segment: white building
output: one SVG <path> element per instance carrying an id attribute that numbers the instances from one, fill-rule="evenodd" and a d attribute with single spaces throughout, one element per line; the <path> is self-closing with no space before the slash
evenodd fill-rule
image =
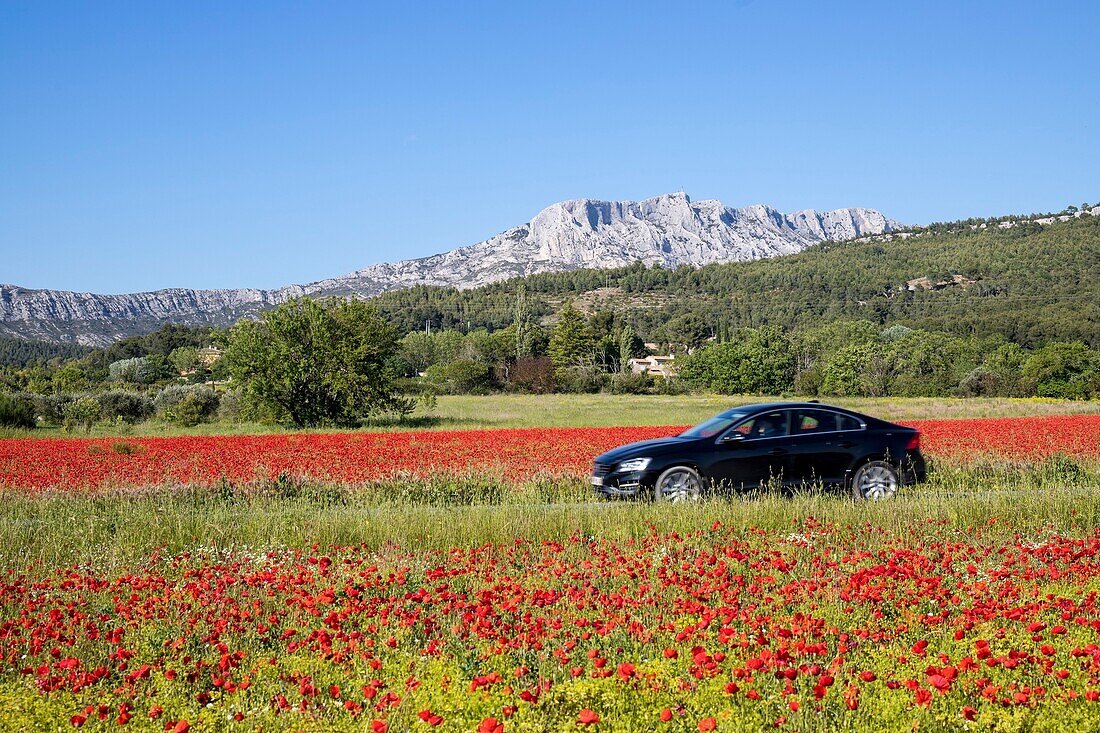
<path id="1" fill-rule="evenodd" d="M 675 376 L 675 354 L 668 355 L 659 355 L 642 358 L 629 359 L 629 363 L 632 373 L 639 374 L 646 374 L 668 378 Z"/>

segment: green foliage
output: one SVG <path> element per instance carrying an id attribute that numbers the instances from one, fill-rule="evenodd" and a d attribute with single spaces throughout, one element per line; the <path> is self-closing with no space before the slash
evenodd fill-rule
<path id="1" fill-rule="evenodd" d="M 568 372 L 589 371 L 594 367 L 596 342 L 584 316 L 570 304 L 560 314 L 551 336 L 548 348 L 548 354 L 561 379 L 570 379 Z"/>
<path id="2" fill-rule="evenodd" d="M 712 330 L 704 317 L 695 311 L 680 313 L 671 317 L 659 331 L 660 340 L 673 346 L 681 346 L 689 348 L 696 348 L 709 337 L 713 335 Z"/>
<path id="3" fill-rule="evenodd" d="M 371 306 L 360 301 L 319 301 L 303 298 L 292 300 L 265 314 L 257 321 L 241 321 L 228 333 L 225 358 L 234 379 L 243 385 L 247 395 L 296 427 L 325 425 L 352 426 L 368 415 L 384 411 L 409 411 L 413 405 L 394 393 L 392 376 L 386 369 L 387 360 L 398 350 L 397 332 Z"/>
<path id="4" fill-rule="evenodd" d="M 491 386 L 490 369 L 485 363 L 468 359 L 458 359 L 453 361 L 433 365 L 426 372 L 425 381 L 437 392 L 449 394 L 486 394 Z"/>
<path id="5" fill-rule="evenodd" d="M 0 426 L 16 428 L 33 428 L 36 424 L 35 410 L 33 402 L 23 397 L 0 393 Z"/>
<path id="6" fill-rule="evenodd" d="M 903 333 L 895 332 L 887 341 L 885 348 L 887 367 L 889 371 L 887 393 L 900 396 L 933 396 L 950 394 L 963 377 L 976 366 L 974 357 L 963 340 L 945 334 L 909 329 Z"/>
<path id="7" fill-rule="evenodd" d="M 113 390 L 96 395 L 102 417 L 111 420 L 120 420 L 126 423 L 136 423 L 149 417 L 154 411 L 153 400 L 143 393 L 120 390 Z"/>
<path id="8" fill-rule="evenodd" d="M 84 428 L 85 432 L 90 431 L 91 427 L 99 420 L 101 412 L 100 404 L 96 398 L 91 396 L 83 396 L 75 399 L 65 405 L 64 410 L 64 424 L 67 429 L 79 426 Z"/>
<path id="9" fill-rule="evenodd" d="M 217 413 L 219 406 L 219 397 L 212 388 L 205 386 L 195 386 L 175 385 L 166 388 L 159 393 L 153 402 L 157 417 L 166 422 L 185 427 L 196 425 L 211 418 Z"/>
<path id="10" fill-rule="evenodd" d="M 653 391 L 655 379 L 644 373 L 635 374 L 628 369 L 611 376 L 609 384 L 610 390 L 613 394 L 645 394 Z"/>
<path id="11" fill-rule="evenodd" d="M 47 342 L 23 339 L 0 335 L 0 366 L 26 367 L 38 363 L 44 363 L 55 359 L 68 360 L 81 358 L 92 351 L 91 347 L 84 346 L 77 344 L 58 344 Z"/>
<path id="12" fill-rule="evenodd" d="M 194 347 L 199 348 L 209 346 L 216 338 L 216 330 L 208 326 L 191 327 L 167 323 L 156 330 L 146 334 L 125 338 L 104 349 L 95 352 L 89 356 L 89 361 L 95 365 L 104 366 L 119 360 L 156 355 L 166 360 L 174 350 L 183 347 Z"/>
<path id="13" fill-rule="evenodd" d="M 631 368 L 629 362 L 631 359 L 644 357 L 646 353 L 645 345 L 632 327 L 627 325 L 620 332 L 618 343 L 619 367 L 621 372 L 629 372 Z"/>
<path id="14" fill-rule="evenodd" d="M 425 371 L 438 361 L 438 348 L 436 342 L 436 338 L 422 331 L 413 331 L 400 340 L 400 354 L 408 368 L 407 376 L 414 376 Z"/>
<path id="15" fill-rule="evenodd" d="M 796 363 L 794 345 L 788 337 L 775 327 L 765 327 L 740 332 L 734 341 L 713 344 L 677 359 L 677 369 L 681 378 L 698 386 L 724 394 L 780 394 L 792 389 Z"/>
<path id="16" fill-rule="evenodd" d="M 87 389 L 90 382 L 89 373 L 86 367 L 80 362 L 70 362 L 57 369 L 53 374 L 51 380 L 51 389 L 55 392 L 77 392 Z"/>
<path id="17" fill-rule="evenodd" d="M 882 396 L 888 393 L 888 366 L 886 354 L 882 346 L 876 343 L 866 343 L 849 345 L 837 351 L 829 358 L 824 367 L 820 394 L 835 396 Z"/>
<path id="18" fill-rule="evenodd" d="M 1100 356 L 1081 342 L 1049 344 L 1033 352 L 1024 362 L 1021 369 L 1021 381 L 1038 396 L 1070 399 L 1088 399 L 1100 393 Z"/>
<path id="19" fill-rule="evenodd" d="M 113 362 L 108 365 L 109 381 L 133 384 L 151 384 L 160 377 L 158 366 L 148 357 L 134 357 Z"/>

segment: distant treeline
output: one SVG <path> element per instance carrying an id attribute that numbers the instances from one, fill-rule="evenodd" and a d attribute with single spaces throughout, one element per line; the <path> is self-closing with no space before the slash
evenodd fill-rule
<path id="1" fill-rule="evenodd" d="M 0 336 L 0 366 L 24 367 L 37 362 L 46 362 L 57 359 L 62 360 L 76 359 L 86 355 L 91 352 L 94 348 L 75 344 L 58 344 L 40 341 L 26 340 L 5 336 Z"/>

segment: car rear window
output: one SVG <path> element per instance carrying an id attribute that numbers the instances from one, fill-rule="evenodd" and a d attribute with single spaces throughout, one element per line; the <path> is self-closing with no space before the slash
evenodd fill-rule
<path id="1" fill-rule="evenodd" d="M 837 430 L 836 423 L 836 413 L 812 409 L 804 409 L 795 412 L 794 421 L 792 425 L 794 434 L 801 434 L 825 432 L 831 432 Z"/>
<path id="2" fill-rule="evenodd" d="M 861 429 L 861 423 L 854 418 L 846 415 L 838 414 L 837 415 L 838 430 L 846 431 L 857 430 Z"/>

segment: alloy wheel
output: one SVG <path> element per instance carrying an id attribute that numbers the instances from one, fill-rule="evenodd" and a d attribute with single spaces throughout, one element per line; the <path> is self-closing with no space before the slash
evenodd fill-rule
<path id="1" fill-rule="evenodd" d="M 698 477 L 691 471 L 685 469 L 670 472 L 663 476 L 658 488 L 662 500 L 674 503 L 696 501 L 700 498 L 702 486 Z"/>
<path id="2" fill-rule="evenodd" d="M 888 499 L 894 496 L 898 487 L 897 475 L 889 467 L 882 465 L 871 465 L 860 471 L 857 486 L 861 495 L 868 500 L 879 500 Z"/>

